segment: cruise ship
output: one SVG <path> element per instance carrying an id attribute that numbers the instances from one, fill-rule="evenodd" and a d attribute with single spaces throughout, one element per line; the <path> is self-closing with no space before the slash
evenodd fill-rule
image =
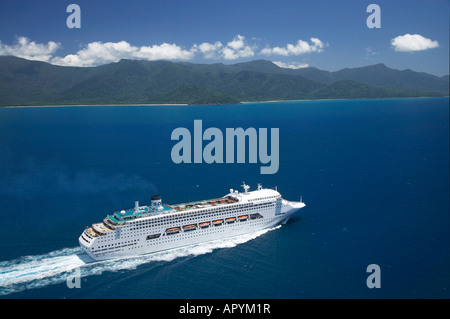
<path id="1" fill-rule="evenodd" d="M 147 254 L 156 252 L 250 233 L 286 222 L 292 214 L 305 206 L 301 198 L 298 202 L 285 200 L 276 189 L 266 189 L 259 184 L 257 190 L 249 191 L 249 186 L 243 183 L 243 192 L 231 189 L 227 195 L 219 198 L 172 205 L 163 204 L 160 195 L 152 195 L 150 206 L 139 206 L 139 201 L 135 202 L 134 208 L 119 211 L 105 217 L 102 222 L 93 224 L 85 228 L 79 239 L 79 243 L 83 250 L 95 260 L 102 260 Z"/>

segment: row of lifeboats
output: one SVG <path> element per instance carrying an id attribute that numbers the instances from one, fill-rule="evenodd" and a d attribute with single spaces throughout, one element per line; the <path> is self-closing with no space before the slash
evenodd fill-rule
<path id="1" fill-rule="evenodd" d="M 182 227 L 173 227 L 166 229 L 166 234 L 168 235 L 180 233 L 183 228 L 183 231 L 189 231 L 197 229 L 198 225 L 201 228 L 208 228 L 211 224 L 211 222 L 207 221 L 209 222 L 202 222 L 197 225 L 198 224 L 192 224 L 186 225 Z M 212 223 L 215 227 L 216 226 L 222 225 L 224 223 L 224 219 L 213 220 Z M 225 223 L 230 224 L 235 222 L 236 221 L 236 217 L 230 217 L 225 219 Z M 241 221 L 245 221 L 248 220 L 248 215 L 237 216 L 237 220 Z"/>

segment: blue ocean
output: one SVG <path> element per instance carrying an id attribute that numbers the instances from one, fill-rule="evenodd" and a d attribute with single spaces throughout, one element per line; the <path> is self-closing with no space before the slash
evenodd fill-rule
<path id="1" fill-rule="evenodd" d="M 298 101 L 206 106 L 103 106 L 0 108 L 0 299 L 40 298 L 143 298 L 160 299 L 227 298 L 287 299 L 308 298 L 450 298 L 449 135 L 449 98 Z M 301 195 L 306 205 L 284 225 L 249 235 L 137 257 L 94 263 L 87 262 L 78 245 L 78 238 L 86 226 L 102 221 L 106 215 L 118 210 L 132 208 L 135 200 L 148 205 L 153 194 L 161 194 L 164 202 L 170 204 L 218 197 L 227 194 L 230 188 L 241 190 L 242 181 L 256 189 L 258 183 L 268 188 L 276 187 L 285 199 L 298 201 Z M 177 141 L 170 140 L 173 129 L 183 127 L 193 132 L 194 120 L 202 120 L 203 130 L 213 126 L 225 132 L 226 128 L 279 128 L 279 170 L 274 174 L 260 174 L 261 163 L 173 163 L 170 152 Z M 378 265 L 377 278 L 380 287 L 368 288 L 368 265 Z M 80 286 L 69 288 L 67 282 L 79 270 Z"/>

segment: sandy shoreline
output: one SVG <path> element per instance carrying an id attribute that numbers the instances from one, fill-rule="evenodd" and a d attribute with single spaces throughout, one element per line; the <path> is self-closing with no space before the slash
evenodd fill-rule
<path id="1" fill-rule="evenodd" d="M 72 107 L 95 106 L 194 106 L 194 105 L 179 103 L 167 104 L 91 104 L 85 105 L 87 104 L 75 105 L 39 105 L 17 106 L 0 106 L 0 108 L 37 108 L 41 107 L 45 108 L 50 107 Z M 337 100 L 335 101 L 346 100 L 359 100 L 357 99 L 318 99 L 310 100 L 306 99 L 304 100 L 281 100 L 259 101 L 241 101 L 240 104 L 266 103 L 289 102 L 296 102 L 305 101 L 303 102 L 312 101 L 330 101 Z M 446 96 L 432 97 L 425 96 L 423 97 L 400 97 L 378 98 L 372 98 L 362 99 L 362 100 L 385 99 L 404 99 L 409 98 L 407 99 L 414 98 L 433 98 L 450 97 Z M 240 105 L 238 104 L 230 104 L 233 105 Z"/>
<path id="2" fill-rule="evenodd" d="M 92 104 L 85 105 L 87 104 L 77 105 L 35 105 L 15 106 L 0 106 L 0 108 L 31 108 L 46 107 L 44 108 L 51 107 L 73 107 L 94 106 L 186 106 L 189 104 L 177 104 L 173 103 L 175 104 L 94 104 L 90 105 Z"/>

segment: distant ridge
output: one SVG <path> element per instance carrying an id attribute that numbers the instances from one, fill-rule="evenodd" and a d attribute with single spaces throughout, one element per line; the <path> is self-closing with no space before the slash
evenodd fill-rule
<path id="1" fill-rule="evenodd" d="M 11 56 L 0 56 L 0 106 L 31 105 L 135 104 L 181 103 L 190 104 L 233 104 L 246 101 L 357 98 L 409 97 L 430 96 L 449 96 L 449 76 L 438 77 L 427 73 L 392 69 L 383 64 L 378 64 L 356 68 L 347 68 L 334 72 L 325 71 L 310 67 L 296 70 L 281 68 L 269 61 L 263 60 L 227 65 L 221 63 L 211 64 L 197 64 L 184 62 L 125 60 L 95 67 L 65 67 L 52 65 L 44 62 L 31 61 Z"/>

